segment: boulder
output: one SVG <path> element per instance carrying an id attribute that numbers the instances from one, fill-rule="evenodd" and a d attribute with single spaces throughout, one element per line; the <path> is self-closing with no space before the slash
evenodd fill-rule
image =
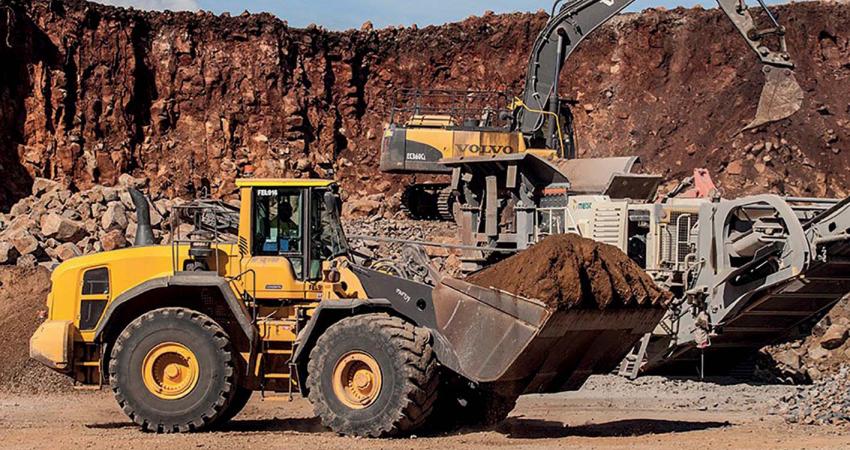
<path id="1" fill-rule="evenodd" d="M 726 168 L 725 172 L 730 175 L 741 175 L 743 172 L 743 162 L 740 160 L 735 160 L 730 162 Z"/>
<path id="2" fill-rule="evenodd" d="M 118 230 L 122 232 L 127 228 L 129 222 L 127 216 L 126 210 L 123 204 L 117 201 L 113 201 L 107 205 L 106 209 L 103 213 L 101 220 L 101 226 L 105 231 Z"/>
<path id="3" fill-rule="evenodd" d="M 119 189 L 110 187 L 103 187 L 100 191 L 103 197 L 102 203 L 108 203 L 119 200 Z"/>
<path id="4" fill-rule="evenodd" d="M 119 198 L 121 202 L 124 206 L 126 210 L 131 211 L 135 211 L 135 205 L 132 200 L 132 198 L 127 190 L 119 191 Z"/>
<path id="5" fill-rule="evenodd" d="M 27 254 L 19 256 L 15 264 L 20 267 L 35 267 L 38 262 L 37 258 L 32 254 Z"/>
<path id="6" fill-rule="evenodd" d="M 796 373 L 800 373 L 803 369 L 800 355 L 792 349 L 779 352 L 773 355 L 774 360 L 781 365 L 787 370 Z"/>
<path id="7" fill-rule="evenodd" d="M 61 188 L 61 186 L 58 182 L 51 180 L 38 177 L 34 179 L 32 187 L 32 194 L 37 197 L 49 192 L 55 191 Z"/>
<path id="8" fill-rule="evenodd" d="M 101 236 L 100 240 L 101 248 L 105 251 L 109 251 L 119 249 L 127 246 L 127 241 L 122 230 L 114 229 Z"/>
<path id="9" fill-rule="evenodd" d="M 138 178 L 126 173 L 119 175 L 118 182 L 119 185 L 126 188 L 131 187 L 138 188 L 136 189 L 142 188 L 147 184 L 147 180 L 143 178 Z"/>
<path id="10" fill-rule="evenodd" d="M 9 241 L 15 248 L 20 255 L 27 255 L 35 253 L 40 249 L 40 245 L 37 239 L 29 232 L 25 230 L 19 230 L 9 235 Z"/>
<path id="11" fill-rule="evenodd" d="M 53 238 L 60 242 L 75 242 L 82 238 L 87 233 L 82 223 L 54 213 L 49 213 L 42 216 L 40 223 L 41 234 L 46 238 Z"/>
<path id="12" fill-rule="evenodd" d="M 18 255 L 18 251 L 11 242 L 5 241 L 0 241 L 0 265 L 10 264 L 14 264 L 16 262 Z"/>
<path id="13" fill-rule="evenodd" d="M 810 348 L 807 353 L 807 357 L 811 360 L 816 362 L 822 360 L 824 360 L 830 357 L 831 353 L 830 351 L 819 346 L 815 346 Z"/>
<path id="14" fill-rule="evenodd" d="M 6 227 L 5 234 L 9 235 L 13 234 L 18 231 L 22 230 L 26 231 L 31 230 L 36 228 L 36 222 L 28 216 L 24 215 L 13 218 Z"/>
<path id="15" fill-rule="evenodd" d="M 74 244 L 69 242 L 66 242 L 56 247 L 55 252 L 57 258 L 61 261 L 66 261 L 70 259 L 81 255 L 80 249 Z"/>
<path id="16" fill-rule="evenodd" d="M 843 345 L 848 336 L 848 325 L 845 323 L 832 323 L 821 338 L 820 342 L 820 346 L 829 350 L 835 349 Z"/>
<path id="17" fill-rule="evenodd" d="M 32 198 L 28 197 L 23 198 L 14 204 L 10 209 L 9 214 L 14 217 L 23 215 L 29 213 L 32 207 Z"/>
<path id="18" fill-rule="evenodd" d="M 343 214 L 348 217 L 362 217 L 374 215 L 379 210 L 381 203 L 375 200 L 365 199 L 362 199 L 350 201 L 345 204 L 343 208 Z"/>

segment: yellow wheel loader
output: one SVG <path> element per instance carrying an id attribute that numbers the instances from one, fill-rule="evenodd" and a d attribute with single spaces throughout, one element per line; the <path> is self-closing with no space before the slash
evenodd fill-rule
<path id="1" fill-rule="evenodd" d="M 239 180 L 240 208 L 210 201 L 192 201 L 171 216 L 191 218 L 191 227 L 176 226 L 169 245 L 153 245 L 147 200 L 137 191 L 131 191 L 139 222 L 134 247 L 74 258 L 58 266 L 52 275 L 48 317 L 31 338 L 31 357 L 85 385 L 109 385 L 121 409 L 145 431 L 182 432 L 213 428 L 238 414 L 255 390 L 298 394 L 308 397 L 324 424 L 339 433 L 362 436 L 388 436 L 408 434 L 430 423 L 429 417 L 455 417 L 467 423 L 491 423 L 505 418 L 521 393 L 575 390 L 592 374 L 612 371 L 640 337 L 655 327 L 663 313 L 662 307 L 631 305 L 606 309 L 552 310 L 541 302 L 432 273 L 430 286 L 355 265 L 339 221 L 340 202 L 335 183 L 326 180 Z"/>

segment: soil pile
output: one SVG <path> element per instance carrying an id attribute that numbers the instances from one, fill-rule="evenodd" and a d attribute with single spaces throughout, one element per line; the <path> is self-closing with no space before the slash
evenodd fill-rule
<path id="1" fill-rule="evenodd" d="M 30 358 L 28 347 L 30 338 L 42 321 L 39 317 L 39 313 L 46 310 L 46 298 L 50 288 L 50 273 L 44 267 L 23 267 L 7 266 L 0 269 L 0 392 L 20 392 L 35 393 L 55 391 L 66 389 L 71 385 L 71 381 L 65 377 L 48 369 Z"/>
<path id="2" fill-rule="evenodd" d="M 600 308 L 637 305 L 664 305 L 672 298 L 670 293 L 657 287 L 651 278 L 635 263 L 616 247 L 583 238 L 574 234 L 549 236 L 532 247 L 469 277 L 467 281 L 481 286 L 492 287 L 518 295 L 543 301 L 552 308 L 564 309 L 596 306 Z"/>

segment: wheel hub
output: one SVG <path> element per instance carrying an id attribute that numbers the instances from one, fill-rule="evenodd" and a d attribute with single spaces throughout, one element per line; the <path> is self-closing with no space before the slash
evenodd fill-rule
<path id="1" fill-rule="evenodd" d="M 378 397 L 381 389 L 382 378 L 379 365 L 372 356 L 360 351 L 354 351 L 343 355 L 335 365 L 333 375 L 333 389 L 336 396 L 343 404 L 352 409 L 363 409 L 373 404 Z"/>
<path id="2" fill-rule="evenodd" d="M 142 364 L 142 376 L 145 386 L 151 393 L 159 398 L 167 400 L 175 400 L 185 397 L 197 384 L 199 376 L 199 368 L 197 359 L 192 351 L 184 345 L 176 342 L 164 342 L 151 349 L 145 357 Z"/>

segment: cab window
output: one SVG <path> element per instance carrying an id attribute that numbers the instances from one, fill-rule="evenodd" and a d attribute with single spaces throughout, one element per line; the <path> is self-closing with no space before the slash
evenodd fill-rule
<path id="1" fill-rule="evenodd" d="M 82 290 L 81 295 L 92 295 L 107 294 L 109 290 L 108 268 L 97 268 L 95 269 L 91 269 L 85 272 L 83 277 Z"/>
<path id="2" fill-rule="evenodd" d="M 257 188 L 254 195 L 255 207 L 253 225 L 254 231 L 253 254 L 260 256 L 285 256 L 291 263 L 297 277 L 302 279 L 303 271 L 303 261 L 302 244 L 303 238 L 302 214 L 303 208 L 301 191 L 296 189 L 276 188 Z"/>

